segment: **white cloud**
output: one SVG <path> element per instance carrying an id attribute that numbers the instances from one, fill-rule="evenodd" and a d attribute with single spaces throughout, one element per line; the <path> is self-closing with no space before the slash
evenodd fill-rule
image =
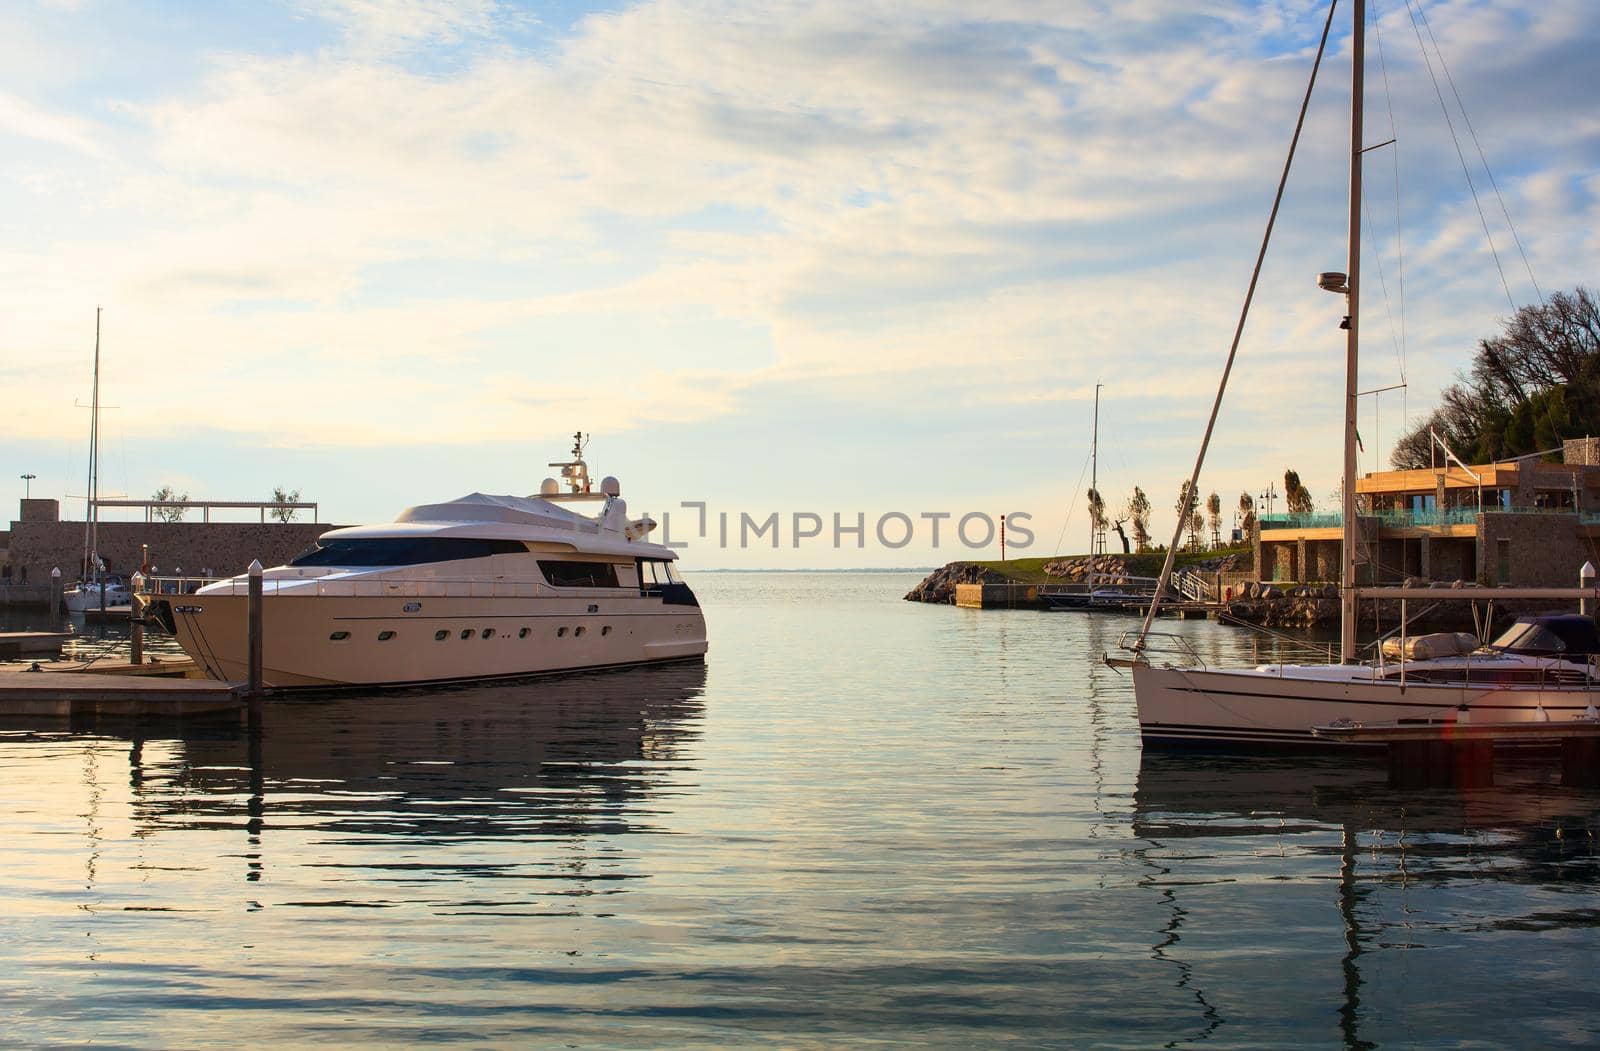
<path id="1" fill-rule="evenodd" d="M 200 82 L 144 95 L 109 92 L 69 110 L 30 99 L 26 84 L 1 81 L 0 126 L 81 151 L 112 141 L 104 157 L 71 170 L 83 193 L 42 195 L 40 165 L 9 164 L 0 192 L 46 200 L 50 219 L 0 253 L 0 351 L 18 361 L 28 404 L 62 403 L 84 355 L 88 300 L 105 302 L 122 391 L 143 409 L 131 431 L 158 434 L 175 419 L 283 440 L 376 445 L 400 429 L 465 443 L 515 438 L 531 412 L 579 414 L 594 428 L 681 426 L 736 415 L 770 392 L 794 388 L 868 421 L 880 411 L 956 419 L 968 407 L 1046 413 L 1110 376 L 1116 396 L 1162 406 L 1146 437 L 1152 449 L 1192 441 L 1194 402 L 1208 404 L 1306 73 L 1322 4 L 1280 2 L 1199 15 L 1190 3 L 765 5 L 661 0 L 590 16 L 533 51 L 512 46 L 525 21 L 499 3 L 346 0 L 296 9 L 340 30 L 339 44 L 255 51 L 247 38 L 207 57 Z M 1507 120 L 1520 84 L 1579 76 L 1595 31 L 1576 2 L 1528 18 L 1503 4 L 1433 4 L 1429 16 L 1465 92 L 1488 107 L 1478 122 L 1547 289 L 1589 280 L 1597 242 L 1596 119 L 1582 101 L 1534 89 L 1546 118 Z M 1335 306 L 1310 280 L 1342 259 L 1344 60 L 1331 57 L 1229 404 L 1308 461 L 1335 457 L 1307 404 L 1338 376 Z M 1435 108 L 1425 69 L 1405 52 L 1410 26 L 1391 11 L 1382 32 L 1399 110 L 1415 408 L 1503 310 L 1492 271 L 1464 277 L 1459 264 L 1480 254 L 1475 212 L 1459 190 L 1420 174 L 1434 160 L 1455 163 L 1447 139 L 1410 130 Z M 0 434 L 75 434 L 77 422 L 29 409 L 0 424 Z M 1369 314 L 1378 369 L 1393 369 L 1386 322 Z M 1480 27 L 1520 30 L 1510 46 Z"/>

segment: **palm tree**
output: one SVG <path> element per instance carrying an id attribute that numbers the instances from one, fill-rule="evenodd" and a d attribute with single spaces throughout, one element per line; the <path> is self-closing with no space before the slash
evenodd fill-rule
<path id="1" fill-rule="evenodd" d="M 1314 499 L 1309 489 L 1303 485 L 1297 472 L 1292 469 L 1286 469 L 1284 477 L 1285 485 L 1285 499 L 1288 512 L 1292 514 L 1310 514 L 1314 512 Z"/>
<path id="2" fill-rule="evenodd" d="M 1242 532 L 1247 540 L 1253 536 L 1256 519 L 1254 499 L 1248 491 L 1241 492 L 1238 505 Z"/>
<path id="3" fill-rule="evenodd" d="M 1102 553 L 1104 546 L 1104 536 L 1108 523 L 1105 507 L 1105 501 L 1096 488 L 1089 488 L 1088 493 L 1088 512 L 1091 519 L 1092 533 L 1091 556 Z"/>
<path id="4" fill-rule="evenodd" d="M 1211 545 L 1213 549 L 1221 546 L 1220 534 L 1221 516 L 1221 502 L 1219 494 L 1215 491 L 1208 496 L 1206 503 L 1207 519 L 1209 525 L 1211 537 Z"/>

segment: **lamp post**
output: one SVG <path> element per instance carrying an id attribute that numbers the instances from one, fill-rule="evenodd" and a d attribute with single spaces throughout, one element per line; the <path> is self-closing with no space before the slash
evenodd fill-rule
<path id="1" fill-rule="evenodd" d="M 32 473 L 25 473 L 19 476 L 25 483 L 25 499 L 31 498 L 31 483 L 37 476 Z"/>

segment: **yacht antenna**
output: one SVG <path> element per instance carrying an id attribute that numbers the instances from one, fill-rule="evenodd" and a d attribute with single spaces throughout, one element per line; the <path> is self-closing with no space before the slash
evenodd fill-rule
<path id="1" fill-rule="evenodd" d="M 580 431 L 574 433 L 574 443 L 571 453 L 572 459 L 567 462 L 551 462 L 547 466 L 559 468 L 561 476 L 569 486 L 569 494 L 587 494 L 592 490 L 586 463 L 583 458 L 589 437 Z"/>

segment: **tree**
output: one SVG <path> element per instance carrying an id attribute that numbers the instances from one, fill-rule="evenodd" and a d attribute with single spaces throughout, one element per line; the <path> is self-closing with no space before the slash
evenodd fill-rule
<path id="1" fill-rule="evenodd" d="M 186 508 L 180 506 L 176 507 L 152 507 L 152 513 L 155 518 L 170 523 L 182 521 L 186 512 Z M 187 491 L 180 495 L 169 485 L 164 485 L 151 496 L 152 501 L 167 502 L 187 502 L 189 498 Z"/>
<path id="2" fill-rule="evenodd" d="M 1105 502 L 1102 496 L 1096 489 L 1091 487 L 1088 491 L 1088 513 L 1091 520 L 1092 536 L 1091 555 L 1099 554 L 1104 545 L 1103 539 L 1108 522 L 1105 510 Z"/>
<path id="3" fill-rule="evenodd" d="M 1457 456 L 1469 462 L 1486 462 L 1559 447 L 1564 439 L 1600 433 L 1600 305 L 1591 291 L 1582 287 L 1555 294 L 1543 303 L 1522 306 L 1504 323 L 1501 335 L 1480 341 L 1469 372 L 1441 393 L 1440 406 L 1396 442 L 1390 462 L 1397 469 L 1422 469 L 1434 465 L 1437 456 L 1429 431 L 1435 432 Z"/>
<path id="4" fill-rule="evenodd" d="M 1198 490 L 1193 487 L 1189 480 L 1185 480 L 1180 489 L 1180 493 L 1174 509 L 1182 526 L 1189 534 L 1188 550 L 1195 551 L 1200 549 L 1199 535 L 1204 525 L 1203 519 L 1199 512 L 1199 503 Z"/>
<path id="5" fill-rule="evenodd" d="M 1256 520 L 1254 499 L 1248 491 L 1243 491 L 1240 495 L 1238 506 L 1240 517 L 1242 532 L 1247 539 L 1253 536 Z"/>
<path id="6" fill-rule="evenodd" d="M 1314 499 L 1309 489 L 1303 485 L 1297 472 L 1292 469 L 1286 469 L 1284 476 L 1285 488 L 1285 498 L 1287 511 L 1292 514 L 1312 514 L 1315 509 Z"/>
<path id="7" fill-rule="evenodd" d="M 1214 492 L 1209 495 L 1206 502 L 1207 520 L 1209 526 L 1212 548 L 1221 547 L 1220 529 L 1221 521 L 1221 501 L 1218 493 Z"/>
<path id="8" fill-rule="evenodd" d="M 294 503 L 298 501 L 301 494 L 300 490 L 287 491 L 282 487 L 275 487 L 273 491 L 273 501 L 281 505 Z M 293 520 L 298 514 L 298 509 L 279 506 L 268 511 L 275 519 L 282 523 L 287 523 Z"/>
<path id="9" fill-rule="evenodd" d="M 1150 549 L 1149 516 L 1152 508 L 1149 499 L 1139 486 L 1135 486 L 1131 495 L 1125 506 L 1123 518 L 1132 524 L 1137 551 L 1142 554 Z"/>

